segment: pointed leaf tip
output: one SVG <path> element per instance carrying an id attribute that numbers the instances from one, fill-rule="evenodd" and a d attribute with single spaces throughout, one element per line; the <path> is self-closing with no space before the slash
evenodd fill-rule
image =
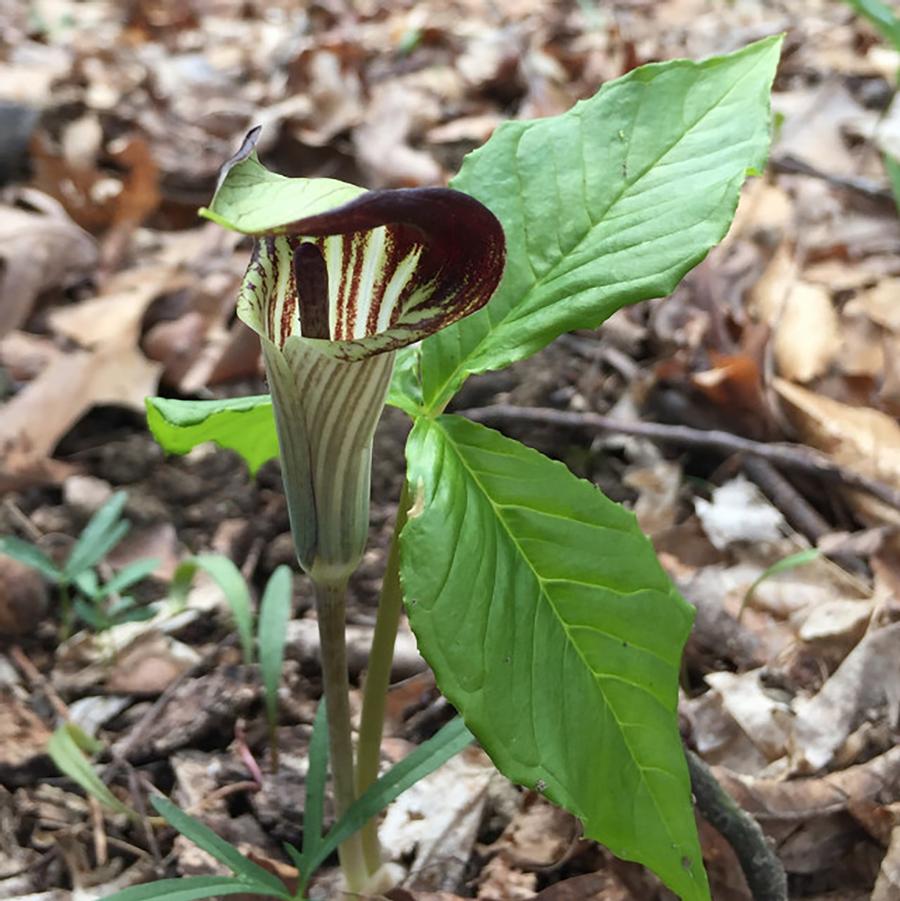
<path id="1" fill-rule="evenodd" d="M 447 188 L 424 188 L 370 191 L 330 179 L 292 179 L 267 171 L 253 149 L 259 132 L 254 130 L 223 168 L 220 184 L 210 208 L 200 213 L 223 226 L 259 238 L 242 287 L 239 311 L 245 322 L 280 349 L 292 336 L 315 340 L 319 351 L 349 362 L 411 344 L 485 306 L 499 284 L 505 267 L 506 241 L 501 223 L 485 205 L 467 194 Z"/>

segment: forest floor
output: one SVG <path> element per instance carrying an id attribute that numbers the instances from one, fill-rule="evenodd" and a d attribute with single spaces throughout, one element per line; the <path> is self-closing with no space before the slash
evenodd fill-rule
<path id="1" fill-rule="evenodd" d="M 210 398 L 264 392 L 255 340 L 234 315 L 235 294 L 247 260 L 248 244 L 195 216 L 211 195 L 219 167 L 253 124 L 264 124 L 260 156 L 283 174 L 336 177 L 373 188 L 444 183 L 501 120 L 560 114 L 600 85 L 646 62 L 727 52 L 772 33 L 787 33 L 774 95 L 776 135 L 766 176 L 749 180 L 728 238 L 668 297 L 619 312 L 598 331 L 574 333 L 507 371 L 471 378 L 453 405 L 549 454 L 633 509 L 670 575 L 699 614 L 685 655 L 680 708 L 683 738 L 761 825 L 788 873 L 791 898 L 900 899 L 900 251 L 900 223 L 881 153 L 900 154 L 899 54 L 845 4 L 820 0 L 683 0 L 543 3 L 538 0 L 329 0 L 300 4 L 282 0 L 34 0 L 0 0 L 0 397 L 0 533 L 33 541 L 54 559 L 63 558 L 91 516 L 118 489 L 126 490 L 130 532 L 103 562 L 109 574 L 143 558 L 159 562 L 137 593 L 141 604 L 164 599 L 179 561 L 210 550 L 232 558 L 257 594 L 278 564 L 295 562 L 278 467 L 271 461 L 253 478 L 234 454 L 204 446 L 183 457 L 166 457 L 146 430 L 144 397 Z M 321 682 L 310 586 L 298 573 L 280 704 L 281 769 L 271 772 L 259 674 L 243 665 L 226 604 L 215 584 L 198 578 L 180 618 L 62 634 L 59 600 L 37 575 L 0 556 L 0 898 L 91 899 L 154 877 L 214 872 L 216 864 L 186 840 L 107 811 L 56 770 L 45 747 L 60 722 L 75 722 L 103 743 L 96 771 L 129 804 L 151 784 L 277 872 L 290 873 L 281 844 L 301 837 L 306 751 Z M 388 811 L 384 847 L 410 874 L 395 899 L 650 901 L 673 897 L 652 875 L 582 838 L 573 817 L 501 778 L 474 748 L 421 783 L 412 802 Z M 350 589 L 350 663 L 356 704 L 402 475 L 406 417 L 388 408 L 376 438 L 371 547 Z M 384 759 L 397 760 L 453 716 L 404 625 L 395 664 Z M 751 898 L 730 845 L 700 817 L 701 842 L 716 901 Z M 793 442 L 794 460 L 741 452 L 740 440 Z M 334 860 L 314 886 L 314 897 L 330 897 Z M 778 562 L 813 547 L 798 565 L 767 573 Z M 820 452 L 838 468 L 837 479 L 816 470 Z M 721 441 L 670 427 L 727 432 Z"/>

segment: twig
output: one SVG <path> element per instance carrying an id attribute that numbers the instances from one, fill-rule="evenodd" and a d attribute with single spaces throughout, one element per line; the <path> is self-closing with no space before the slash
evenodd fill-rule
<path id="1" fill-rule="evenodd" d="M 765 459 L 776 465 L 810 473 L 864 491 L 896 509 L 900 509 L 900 490 L 874 479 L 841 466 L 820 452 L 804 446 L 782 442 L 764 443 L 719 430 L 703 430 L 687 426 L 648 422 L 626 422 L 592 412 L 571 412 L 539 407 L 523 408 L 505 404 L 498 404 L 458 412 L 475 421 L 494 424 L 513 423 L 543 424 L 568 428 L 620 433 L 683 446 L 717 450 L 727 454 L 746 454 Z"/>
<path id="2" fill-rule="evenodd" d="M 68 722 L 70 718 L 70 713 L 68 708 L 49 681 L 37 668 L 19 646 L 13 646 L 9 652 L 14 661 L 33 687 L 39 688 L 43 692 L 61 720 Z"/>
<path id="3" fill-rule="evenodd" d="M 728 842 L 736 853 L 754 901 L 788 901 L 787 880 L 783 865 L 768 843 L 762 830 L 754 818 L 740 807 L 722 787 L 704 761 L 692 751 L 688 750 L 686 754 L 690 774 L 692 789 L 699 810 L 704 817 Z"/>
<path id="4" fill-rule="evenodd" d="M 871 179 L 859 176 L 844 176 L 826 172 L 790 155 L 772 157 L 769 162 L 770 168 L 777 172 L 787 174 L 798 174 L 822 180 L 836 187 L 853 191 L 871 200 L 888 203 L 893 206 L 895 202 L 893 195 L 890 189 Z"/>

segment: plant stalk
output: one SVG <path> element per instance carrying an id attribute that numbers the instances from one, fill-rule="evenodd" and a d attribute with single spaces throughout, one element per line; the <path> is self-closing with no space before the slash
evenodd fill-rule
<path id="1" fill-rule="evenodd" d="M 356 778 L 356 791 L 360 797 L 378 777 L 387 694 L 389 687 L 395 642 L 403 606 L 399 572 L 399 536 L 407 520 L 409 501 L 407 486 L 405 480 L 398 503 L 396 519 L 380 595 L 376 621 L 365 681 L 358 747 Z M 360 833 L 366 867 L 370 875 L 376 873 L 382 863 L 382 854 L 378 836 L 376 816 L 366 823 Z"/>
<path id="2" fill-rule="evenodd" d="M 345 635 L 346 579 L 340 583 L 315 582 L 324 694 L 328 711 L 329 748 L 337 818 L 343 815 L 356 798 L 354 778 L 354 764 L 349 701 L 349 684 Z M 361 892 L 367 880 L 367 870 L 360 837 L 357 833 L 338 848 L 341 867 L 349 892 Z"/>

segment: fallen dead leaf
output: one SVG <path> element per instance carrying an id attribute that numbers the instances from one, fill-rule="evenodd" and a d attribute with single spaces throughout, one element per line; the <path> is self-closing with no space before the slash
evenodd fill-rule
<path id="1" fill-rule="evenodd" d="M 567 879 L 545 889 L 533 897 L 535 901 L 636 901 L 635 897 L 616 875 L 610 872 L 596 872 Z"/>
<path id="2" fill-rule="evenodd" d="M 0 451 L 3 461 L 0 467 L 0 492 L 22 483 L 30 472 L 42 473 L 41 465 L 51 454 L 58 441 L 81 416 L 95 404 L 113 404 L 143 411 L 145 396 L 154 393 L 160 369 L 159 365 L 148 361 L 132 344 L 116 342 L 104 346 L 93 352 L 77 351 L 57 359 L 36 379 L 0 409 Z"/>
<path id="3" fill-rule="evenodd" d="M 37 297 L 50 288 L 67 285 L 90 274 L 97 263 L 97 249 L 93 239 L 70 219 L 58 204 L 36 191 L 29 191 L 25 196 L 32 202 L 40 205 L 35 212 L 8 205 L 0 205 L 0 307 L 0 338 L 25 322 Z"/>
<path id="4" fill-rule="evenodd" d="M 782 379 L 775 379 L 773 385 L 784 402 L 790 419 L 804 441 L 829 455 L 838 463 L 852 470 L 880 480 L 896 487 L 900 487 L 900 426 L 895 419 L 875 409 L 851 406 L 815 393 Z M 893 515 L 883 505 L 854 493 L 854 498 L 860 511 L 872 517 Z"/>
<path id="5" fill-rule="evenodd" d="M 870 633 L 854 648 L 814 697 L 796 702 L 793 741 L 797 765 L 814 771 L 826 766 L 850 734 L 872 711 L 885 705 L 895 721 L 900 707 L 900 668 L 896 665 L 900 655 L 900 623 L 895 623 Z"/>
<path id="6" fill-rule="evenodd" d="M 774 355 L 779 373 L 788 379 L 807 383 L 825 372 L 841 346 L 841 331 L 838 317 L 826 288 L 820 285 L 799 280 L 797 265 L 790 247 L 784 242 L 771 260 L 765 272 L 752 290 L 751 299 L 761 317 L 773 329 Z"/>
<path id="7" fill-rule="evenodd" d="M 7 785 L 15 785 L 33 779 L 34 773 L 28 776 L 25 770 L 38 764 L 46 755 L 45 747 L 51 733 L 43 721 L 9 691 L 1 691 L 0 696 L 0 779 Z"/>
<path id="8" fill-rule="evenodd" d="M 708 673 L 705 680 L 721 696 L 724 707 L 768 761 L 777 760 L 785 754 L 790 734 L 790 707 L 763 689 L 759 671 L 751 671 L 741 674 L 722 672 Z"/>
<path id="9" fill-rule="evenodd" d="M 379 832 L 383 845 L 395 859 L 413 854 L 407 888 L 435 891 L 452 889 L 461 882 L 476 838 L 487 794 L 488 785 L 495 771 L 487 755 L 471 746 L 430 775 L 419 781 L 390 805 Z"/>
<path id="10" fill-rule="evenodd" d="M 900 825 L 896 825 L 893 830 L 888 848 L 880 866 L 879 873 L 871 897 L 871 901 L 894 901 L 900 897 Z"/>
<path id="11" fill-rule="evenodd" d="M 714 547 L 722 551 L 732 544 L 740 542 L 777 542 L 782 536 L 782 530 L 785 526 L 784 516 L 764 498 L 755 485 L 742 475 L 713 490 L 712 501 L 697 497 L 694 502 L 695 509 L 706 533 Z"/>

